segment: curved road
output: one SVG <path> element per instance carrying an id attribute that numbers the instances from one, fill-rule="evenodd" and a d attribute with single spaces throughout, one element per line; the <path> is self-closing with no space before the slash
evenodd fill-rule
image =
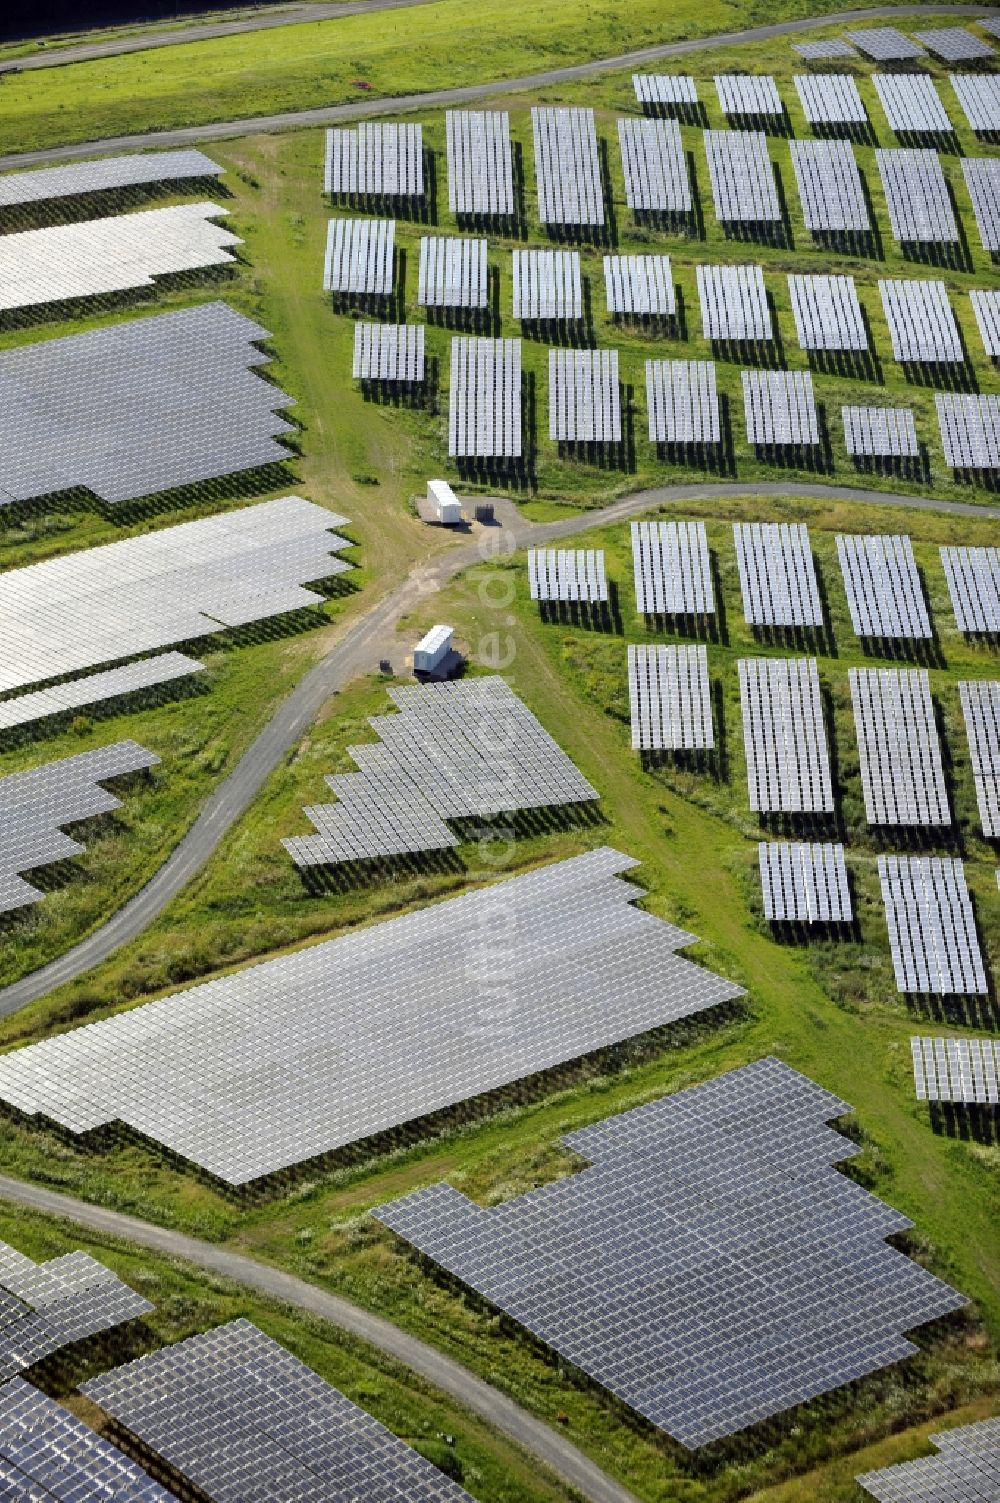
<path id="1" fill-rule="evenodd" d="M 393 97 L 373 97 L 341 105 L 101 139 L 0 157 L 0 171 L 88 157 L 100 153 L 191 145 L 256 133 L 314 127 L 376 115 L 466 103 L 486 97 L 529 91 L 564 82 L 573 82 L 606 72 L 731 45 L 767 40 L 810 31 L 823 26 L 852 24 L 859 21 L 899 17 L 900 6 L 880 6 L 810 18 L 778 22 L 712 36 L 661 44 L 611 57 L 509 79 Z M 983 4 L 944 4 L 907 5 L 907 14 L 982 17 L 991 13 Z"/>
<path id="2" fill-rule="evenodd" d="M 211 793 L 191 828 L 149 882 L 112 917 L 62 956 L 0 991 L 0 1019 L 10 1015 L 102 962 L 121 946 L 136 939 L 199 872 L 285 755 L 297 744 L 326 701 L 356 677 L 375 670 L 396 625 L 424 595 L 438 591 L 460 571 L 484 558 L 479 542 L 461 544 L 430 563 L 417 567 L 403 583 L 375 603 L 295 686 L 225 780 Z M 521 518 L 511 503 L 499 505 L 504 522 L 498 533 L 511 549 L 542 545 L 663 505 L 753 495 L 862 502 L 1000 520 L 1000 508 L 833 485 L 790 481 L 767 483 L 693 483 L 638 492 L 601 509 L 540 525 Z"/>
<path id="3" fill-rule="evenodd" d="M 633 1495 L 604 1472 L 560 1432 L 550 1427 L 456 1361 L 384 1319 L 295 1276 L 251 1258 L 123 1214 L 0 1175 L 0 1196 L 16 1204 L 71 1220 L 98 1233 L 113 1235 L 133 1244 L 182 1260 L 322 1319 L 377 1348 L 422 1377 L 538 1460 L 590 1503 L 638 1503 Z"/>

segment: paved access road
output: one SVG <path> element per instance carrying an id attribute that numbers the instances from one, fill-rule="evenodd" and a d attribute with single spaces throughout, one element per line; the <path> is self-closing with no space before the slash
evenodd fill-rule
<path id="1" fill-rule="evenodd" d="M 101 139 L 0 157 L 0 171 L 132 150 L 185 146 L 258 133 L 314 127 L 378 115 L 469 103 L 486 97 L 532 91 L 555 84 L 577 81 L 603 73 L 732 45 L 762 41 L 807 32 L 825 26 L 847 26 L 861 21 L 899 18 L 899 6 L 883 6 L 780 22 L 705 37 L 656 45 L 616 56 L 548 70 L 516 78 L 395 97 L 373 96 L 348 104 Z M 946 18 L 989 16 L 989 8 L 975 4 L 915 4 L 906 8 L 907 15 L 941 15 Z"/>
<path id="2" fill-rule="evenodd" d="M 208 798 L 195 822 L 151 880 L 106 922 L 62 956 L 0 991 L 0 1018 L 9 1016 L 58 987 L 80 976 L 141 935 L 202 868 L 280 762 L 300 740 L 327 700 L 357 677 L 376 671 L 381 656 L 391 656 L 396 624 L 426 595 L 440 590 L 460 571 L 483 560 L 479 541 L 454 546 L 432 562 L 418 566 L 404 582 L 350 622 L 328 653 L 298 682 L 228 776 Z M 506 550 L 545 544 L 664 505 L 753 495 L 861 502 L 1000 520 L 1000 509 L 833 485 L 789 481 L 764 484 L 699 482 L 638 492 L 606 507 L 541 525 L 522 519 L 511 503 L 497 505 Z"/>
<path id="3" fill-rule="evenodd" d="M 121 1238 L 129 1244 L 177 1258 L 319 1318 L 363 1340 L 416 1373 L 527 1452 L 590 1503 L 637 1503 L 636 1497 L 600 1469 L 563 1434 L 540 1421 L 513 1400 L 435 1348 L 372 1313 L 289 1273 L 213 1244 L 31 1184 L 0 1176 L 0 1197 L 22 1206 L 70 1220 L 92 1231 Z"/>

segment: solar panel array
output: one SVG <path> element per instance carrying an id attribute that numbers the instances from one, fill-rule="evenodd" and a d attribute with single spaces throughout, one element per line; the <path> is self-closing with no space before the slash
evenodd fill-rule
<path id="1" fill-rule="evenodd" d="M 1000 78 L 995 74 L 950 74 L 949 80 L 970 127 L 976 133 L 989 134 L 1000 130 Z"/>
<path id="2" fill-rule="evenodd" d="M 935 393 L 935 404 L 946 464 L 958 470 L 1000 470 L 1000 398 L 993 394 L 967 393 Z"/>
<path id="3" fill-rule="evenodd" d="M 710 749 L 715 745 L 712 717 L 711 694 L 706 648 L 702 644 L 673 646 L 633 645 L 628 646 L 628 671 L 632 748 L 646 750 Z"/>
<path id="4" fill-rule="evenodd" d="M 925 75 L 915 74 L 874 73 L 871 79 L 889 124 L 897 135 L 916 134 L 954 134 L 954 128 L 938 94 L 933 80 Z"/>
<path id="5" fill-rule="evenodd" d="M 85 848 L 62 832 L 60 826 L 76 823 L 120 807 L 122 801 L 99 786 L 103 781 L 157 765 L 161 759 L 130 740 L 0 778 L 0 815 L 3 827 L 3 842 L 0 848 L 0 914 L 33 904 L 45 895 L 18 874 L 81 853 Z"/>
<path id="6" fill-rule="evenodd" d="M 1000 633 L 1000 547 L 955 547 L 941 546 L 940 555 L 957 624 L 960 630 L 969 633 Z"/>
<path id="7" fill-rule="evenodd" d="M 469 1493 L 246 1319 L 238 1319 L 149 1353 L 81 1385 L 81 1391 L 214 1503 L 247 1503 L 249 1497 L 312 1503 L 404 1503 L 471 1503 Z"/>
<path id="8" fill-rule="evenodd" d="M 513 317 L 529 321 L 548 320 L 580 320 L 583 316 L 583 306 L 580 257 L 578 251 L 534 250 L 514 250 L 513 255 Z"/>
<path id="9" fill-rule="evenodd" d="M 984 249 L 993 254 L 1000 252 L 1000 161 L 994 158 L 963 158 L 961 164 L 967 190 L 972 202 L 975 220 Z M 971 295 L 975 304 L 977 295 L 974 291 Z M 994 355 L 1000 352 L 995 349 L 987 352 Z M 988 294 L 977 294 L 982 297 Z"/>
<path id="10" fill-rule="evenodd" d="M 518 458 L 522 455 L 521 340 L 477 338 L 462 336 L 451 340 L 449 423 L 449 456 L 463 458 Z"/>
<path id="11" fill-rule="evenodd" d="M 1000 292 L 975 290 L 970 293 L 970 300 L 986 354 L 993 360 L 1000 360 Z"/>
<path id="12" fill-rule="evenodd" d="M 227 248 L 242 243 L 239 238 L 211 221 L 229 212 L 213 203 L 200 202 L 0 236 L 0 311 L 7 311 L 155 285 L 156 277 L 234 263 Z"/>
<path id="13" fill-rule="evenodd" d="M 710 340 L 750 342 L 767 341 L 773 339 L 773 328 L 762 270 L 759 265 L 697 265 L 696 276 L 702 318 L 703 336 Z"/>
<path id="14" fill-rule="evenodd" d="M 748 443 L 756 445 L 813 445 L 819 442 L 818 417 L 814 399 L 812 378 L 810 372 L 779 370 L 745 371 L 741 372 Z"/>
<path id="15" fill-rule="evenodd" d="M 608 601 L 608 589 L 605 571 L 604 550 L 528 549 L 528 562 L 531 599 L 543 602 L 574 602 L 599 603 Z"/>
<path id="16" fill-rule="evenodd" d="M 919 573 L 909 536 L 889 535 L 860 536 L 837 534 L 836 543 L 853 629 L 858 637 L 930 639 L 933 634 Z"/>
<path id="17" fill-rule="evenodd" d="M 394 256 L 395 222 L 390 220 L 366 220 L 338 218 L 329 220 L 323 284 L 324 290 L 337 294 L 379 297 L 391 296 L 394 286 Z"/>
<path id="18" fill-rule="evenodd" d="M 896 985 L 900 993 L 942 995 L 985 994 L 988 988 L 962 861 L 938 857 L 901 857 L 892 855 L 878 857 L 878 870 L 886 914 Z"/>
<path id="19" fill-rule="evenodd" d="M 750 809 L 762 813 L 833 813 L 834 802 L 820 687 L 816 659 L 750 658 L 738 662 Z"/>
<path id="20" fill-rule="evenodd" d="M 984 836 L 991 839 L 1000 839 L 1000 681 L 961 681 L 958 686 L 968 740 L 978 807 Z"/>
<path id="21" fill-rule="evenodd" d="M 770 922 L 823 923 L 848 923 L 853 915 L 843 845 L 831 843 L 759 842 L 758 851 L 765 918 Z"/>
<path id="22" fill-rule="evenodd" d="M 877 149 L 875 155 L 885 195 L 894 240 L 904 243 L 954 243 L 960 238 L 947 183 L 937 151 L 922 149 Z"/>
<path id="23" fill-rule="evenodd" d="M 794 49 L 802 58 L 808 61 L 822 61 L 840 58 L 855 58 L 857 54 L 855 49 L 847 42 L 842 39 L 831 39 L 795 44 Z"/>
<path id="24" fill-rule="evenodd" d="M 66 1346 L 101 1334 L 150 1312 L 154 1308 L 107 1268 L 82 1251 L 75 1251 L 39 1264 L 6 1243 L 0 1241 L 0 1399 L 5 1394 L 8 1381 Z M 0 1425 L 0 1455 L 7 1434 Z"/>
<path id="25" fill-rule="evenodd" d="M 549 108 L 533 107 L 531 111 L 538 195 L 539 220 L 543 225 L 600 226 L 606 221 L 594 110 L 587 108 Z"/>
<path id="26" fill-rule="evenodd" d="M 422 125 L 410 123 L 362 121 L 357 127 L 327 130 L 324 191 L 336 197 L 356 195 L 389 199 L 423 197 L 424 191 Z"/>
<path id="27" fill-rule="evenodd" d="M 942 281 L 879 280 L 879 290 L 890 334 L 894 358 L 901 363 L 964 363 L 964 351 L 960 335 L 948 297 L 946 286 Z"/>
<path id="28" fill-rule="evenodd" d="M 645 363 L 649 435 L 651 442 L 675 444 L 717 444 L 721 438 L 721 418 L 714 362 L 700 361 L 667 361 L 649 360 Z"/>
<path id="29" fill-rule="evenodd" d="M 823 74 L 819 75 L 796 75 L 793 79 L 806 120 L 812 125 L 867 124 L 869 118 L 854 78 L 847 74 Z"/>
<path id="30" fill-rule="evenodd" d="M 868 351 L 868 338 L 863 315 L 853 277 L 788 274 L 788 283 L 798 342 L 804 350 L 853 351 Z"/>
<path id="31" fill-rule="evenodd" d="M 823 625 L 823 611 L 807 526 L 803 524 L 773 523 L 737 524 L 733 528 L 745 620 L 752 626 L 818 627 Z"/>
<path id="32" fill-rule="evenodd" d="M 695 938 L 634 906 L 643 890 L 615 876 L 638 863 L 616 851 L 601 848 L 247 968 L 0 1057 L 0 1100 L 81 1133 L 117 1121 L 231 1184 L 241 1184 L 380 1133 L 733 999 L 741 989 L 676 954 Z M 504 967 L 500 1000 L 480 979 L 496 974 L 498 956 Z"/>
<path id="33" fill-rule="evenodd" d="M 938 827 L 952 824 L 927 669 L 850 669 L 849 680 L 858 746 L 867 824 L 892 827 L 907 826 Z"/>
<path id="34" fill-rule="evenodd" d="M 608 313 L 638 316 L 673 316 L 676 311 L 676 301 L 669 256 L 664 255 L 633 255 L 627 256 L 605 256 L 603 261 Z"/>
<path id="35" fill-rule="evenodd" d="M 782 213 L 773 171 L 768 153 L 766 134 L 734 130 L 705 130 L 704 139 L 716 215 L 722 223 L 781 223 Z"/>
<path id="36" fill-rule="evenodd" d="M 434 236 L 422 238 L 420 244 L 417 300 L 420 305 L 432 307 L 483 308 L 488 307 L 487 240 Z"/>
<path id="37" fill-rule="evenodd" d="M 849 141 L 835 140 L 812 141 L 792 139 L 789 143 L 792 164 L 802 204 L 805 225 L 811 232 L 863 234 L 871 230 L 871 224 L 863 185 L 852 145 Z"/>
<path id="38" fill-rule="evenodd" d="M 567 1135 L 564 1142 L 591 1167 L 485 1210 L 443 1182 L 378 1208 L 377 1218 L 656 1426 L 692 1450 L 917 1352 L 903 1333 L 962 1305 L 964 1298 L 884 1240 L 911 1223 L 832 1166 L 859 1149 L 825 1125 L 850 1107 L 772 1057 Z"/>
<path id="39" fill-rule="evenodd" d="M 111 1498 L 117 1503 L 169 1503 L 173 1495 L 166 1492 L 135 1463 L 60 1404 L 21 1379 L 15 1379 L 0 1389 L 0 1496 L 8 1503 L 92 1503 Z"/>
<path id="40" fill-rule="evenodd" d="M 1000 1041 L 983 1038 L 968 1039 L 933 1037 L 911 1037 L 911 1047 L 916 1099 L 969 1104 L 1000 1104 Z M 996 1434 L 995 1444 L 996 1460 L 1000 1463 L 1000 1434 Z M 1000 1465 L 995 1480 L 1000 1483 Z"/>
<path id="41" fill-rule="evenodd" d="M 875 61 L 903 61 L 924 57 L 923 49 L 895 27 L 877 27 L 864 30 L 847 32 L 846 36 L 863 54 Z"/>
<path id="42" fill-rule="evenodd" d="M 253 372 L 269 358 L 256 347 L 269 333 L 222 302 L 209 303 L 0 352 L 0 504 L 26 500 L 82 486 L 112 504 L 289 459 L 290 453 L 275 438 L 293 427 L 275 415 L 294 399 Z"/>
<path id="43" fill-rule="evenodd" d="M 847 452 L 853 456 L 911 458 L 919 455 L 919 447 L 912 410 L 900 408 L 883 408 L 843 406 L 842 414 Z"/>
<path id="44" fill-rule="evenodd" d="M 940 1455 L 920 1458 L 859 1476 L 856 1480 L 866 1492 L 880 1503 L 991 1503 L 1000 1493 L 1000 1422 L 995 1417 L 928 1437 L 939 1449 Z"/>
<path id="45" fill-rule="evenodd" d="M 620 442 L 622 435 L 621 410 L 617 351 L 582 349 L 549 350 L 549 436 L 554 442 Z"/>
<path id="46" fill-rule="evenodd" d="M 932 30 L 914 32 L 914 38 L 925 46 L 932 54 L 945 61 L 958 61 L 995 59 L 997 53 L 979 37 L 962 27 L 945 27 Z"/>
<path id="47" fill-rule="evenodd" d="M 785 110 L 774 78 L 769 75 L 726 74 L 715 76 L 714 80 L 720 108 L 725 115 L 733 117 L 781 116 Z"/>
<path id="48" fill-rule="evenodd" d="M 40 683 L 149 651 L 322 602 L 323 597 L 302 586 L 346 571 L 351 565 L 330 555 L 349 544 L 328 530 L 348 520 L 298 497 L 288 496 L 92 548 L 0 574 L 0 692 Z"/>
<path id="49" fill-rule="evenodd" d="M 683 142 L 677 122 L 670 120 L 628 117 L 618 119 L 618 133 L 624 173 L 626 201 L 630 208 L 641 212 L 688 214 L 692 208 L 692 194 Z"/>
<path id="50" fill-rule="evenodd" d="M 355 327 L 352 373 L 354 379 L 366 381 L 422 383 L 425 377 L 425 325 L 386 325 L 358 322 Z"/>
<path id="51" fill-rule="evenodd" d="M 221 176 L 225 170 L 198 150 L 138 153 L 57 167 L 0 175 L 0 209 L 98 192 L 159 183 L 180 182 Z"/>
<path id="52" fill-rule="evenodd" d="M 388 690 L 401 713 L 368 718 L 382 745 L 347 748 L 361 771 L 326 778 L 338 798 L 337 804 L 312 806 L 303 811 L 318 833 L 282 840 L 297 866 L 308 867 L 420 852 L 461 844 L 445 825 L 444 820 L 593 801 L 600 797 L 501 677 L 492 677 Z"/>
<path id="53" fill-rule="evenodd" d="M 457 216 L 510 218 L 515 212 L 512 153 L 508 112 L 474 111 L 446 111 L 446 143 L 448 174 L 449 208 Z"/>
<path id="54" fill-rule="evenodd" d="M 72 710 L 95 705 L 204 672 L 205 665 L 178 652 L 172 652 L 143 659 L 114 669 L 92 674 L 80 679 L 54 684 L 47 688 L 0 701 L 0 732 L 35 723 Z"/>
<path id="55" fill-rule="evenodd" d="M 698 104 L 697 84 L 691 75 L 651 75 L 635 74 L 632 79 L 637 102 L 644 104 L 689 106 Z"/>
<path id="56" fill-rule="evenodd" d="M 715 607 L 707 535 L 704 522 L 632 522 L 631 532 L 636 608 L 640 615 L 714 615 Z"/>

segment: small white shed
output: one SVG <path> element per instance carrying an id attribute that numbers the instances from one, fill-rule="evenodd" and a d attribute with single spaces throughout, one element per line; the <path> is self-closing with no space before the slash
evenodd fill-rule
<path id="1" fill-rule="evenodd" d="M 462 520 L 461 504 L 447 481 L 431 479 L 427 485 L 427 502 L 439 522 L 444 525 L 459 525 Z"/>
<path id="2" fill-rule="evenodd" d="M 452 651 L 453 628 L 439 624 L 432 627 L 415 647 L 413 657 L 414 672 L 433 673 Z"/>

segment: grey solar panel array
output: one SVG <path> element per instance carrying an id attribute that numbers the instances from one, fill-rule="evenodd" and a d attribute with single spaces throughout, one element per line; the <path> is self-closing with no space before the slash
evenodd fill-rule
<path id="1" fill-rule="evenodd" d="M 357 195 L 390 199 L 422 197 L 424 193 L 422 125 L 410 123 L 362 121 L 356 128 L 337 128 L 327 130 L 324 191 L 334 196 Z"/>
<path id="2" fill-rule="evenodd" d="M 995 158 L 963 158 L 961 164 L 966 185 L 972 204 L 978 230 L 984 249 L 992 253 L 1000 252 L 1000 162 Z"/>
<path id="3" fill-rule="evenodd" d="M 683 141 L 677 121 L 631 117 L 618 119 L 618 132 L 624 172 L 626 202 L 634 211 L 659 213 L 688 214 L 692 208 L 692 194 Z"/>
<path id="4" fill-rule="evenodd" d="M 446 111 L 446 143 L 450 211 L 458 216 L 471 216 L 508 218 L 515 213 L 512 154 L 508 112 L 474 111 Z"/>
<path id="5" fill-rule="evenodd" d="M 1000 681 L 961 681 L 958 686 L 968 740 L 978 807 L 984 836 L 991 839 L 1000 839 Z"/>
<path id="6" fill-rule="evenodd" d="M 528 549 L 528 562 L 531 599 L 546 602 L 558 601 L 596 603 L 608 601 L 608 588 L 605 570 L 605 557 L 603 549 Z"/>
<path id="7" fill-rule="evenodd" d="M 770 922 L 825 923 L 849 923 L 853 915 L 843 845 L 831 843 L 759 842 L 758 853 L 765 918 Z"/>
<path id="8" fill-rule="evenodd" d="M 793 79 L 805 117 L 811 125 L 867 124 L 869 116 L 852 75 L 836 74 L 796 75 Z"/>
<path id="9" fill-rule="evenodd" d="M 868 338 L 863 315 L 853 277 L 788 274 L 788 282 L 793 316 L 799 345 L 805 350 L 852 351 L 868 351 Z"/>
<path id="10" fill-rule="evenodd" d="M 867 824 L 890 827 L 907 826 L 938 827 L 952 824 L 927 669 L 850 669 L 849 679 L 859 756 Z"/>
<path id="11" fill-rule="evenodd" d="M 65 676 L 149 651 L 322 602 L 323 597 L 301 586 L 347 571 L 351 565 L 331 555 L 349 544 L 328 530 L 348 520 L 298 497 L 288 496 L 92 548 L 0 574 L 0 693 Z"/>
<path id="12" fill-rule="evenodd" d="M 582 349 L 549 350 L 549 438 L 557 442 L 618 443 L 622 436 L 621 409 L 617 351 Z"/>
<path id="13" fill-rule="evenodd" d="M 81 1251 L 75 1251 L 39 1264 L 6 1243 L 0 1241 L 0 1397 L 6 1392 L 4 1385 L 34 1365 L 71 1344 L 96 1336 L 149 1313 L 153 1307 L 106 1267 Z M 5 1435 L 0 1425 L 0 1455 Z"/>
<path id="14" fill-rule="evenodd" d="M 722 114 L 732 117 L 781 116 L 785 110 L 774 78 L 769 75 L 725 74 L 715 76 L 714 81 Z"/>
<path id="15" fill-rule="evenodd" d="M 948 186 L 937 152 L 932 149 L 876 149 L 875 155 L 885 195 L 894 240 L 903 243 L 954 243 L 960 238 Z"/>
<path id="16" fill-rule="evenodd" d="M 0 1497 L 7 1503 L 108 1503 L 170 1503 L 173 1495 L 166 1492 L 134 1462 L 60 1404 L 18 1378 L 0 1388 Z"/>
<path id="17" fill-rule="evenodd" d="M 0 1100 L 81 1133 L 117 1121 L 232 1184 L 246 1182 L 404 1124 L 735 998 L 741 989 L 676 954 L 694 938 L 633 905 L 643 890 L 615 875 L 638 864 L 616 851 L 602 848 L 267 961 L 0 1057 Z M 501 1003 L 481 981 L 504 966 Z"/>
<path id="18" fill-rule="evenodd" d="M 879 290 L 890 334 L 894 358 L 901 363 L 964 363 L 964 352 L 960 334 L 948 297 L 946 286 L 943 281 L 879 280 Z"/>
<path id="19" fill-rule="evenodd" d="M 386 325 L 358 322 L 355 327 L 352 373 L 354 379 L 365 381 L 379 381 L 421 383 L 425 376 L 425 329 L 423 325 Z"/>
<path id="20" fill-rule="evenodd" d="M 913 414 L 910 409 L 843 406 L 842 414 L 847 452 L 852 456 L 911 458 L 919 455 L 919 446 Z"/>
<path id="21" fill-rule="evenodd" d="M 394 284 L 394 258 L 395 222 L 390 220 L 366 220 L 337 218 L 329 221 L 325 258 L 323 289 L 337 294 L 385 297 L 392 295 Z"/>
<path id="22" fill-rule="evenodd" d="M 721 418 L 714 362 L 700 361 L 664 361 L 650 360 L 645 363 L 649 436 L 653 443 L 682 444 L 717 444 L 721 438 Z"/>
<path id="23" fill-rule="evenodd" d="M 990 358 L 996 360 L 1000 359 L 1000 292 L 975 290 L 969 293 L 971 303 L 985 351 Z M 998 222 L 998 233 L 1000 233 L 1000 222 Z"/>
<path id="24" fill-rule="evenodd" d="M 978 23 L 980 27 L 991 34 L 1000 38 L 1000 18 L 984 16 L 979 18 Z"/>
<path id="25" fill-rule="evenodd" d="M 215 266 L 233 266 L 229 248 L 242 243 L 238 236 L 212 222 L 229 212 L 212 202 L 198 202 L 0 236 L 0 312 L 154 286 L 157 278 Z"/>
<path id="26" fill-rule="evenodd" d="M 857 1146 L 825 1125 L 851 1108 L 775 1058 L 768 1058 L 572 1133 L 563 1141 L 591 1167 L 486 1210 L 443 1182 L 378 1208 L 377 1218 L 629 1406 L 691 1450 L 917 1352 L 902 1333 L 959 1307 L 965 1299 L 884 1240 L 911 1223 L 832 1166 L 858 1152 Z"/>
<path id="27" fill-rule="evenodd" d="M 731 130 L 705 130 L 704 139 L 716 215 L 722 223 L 781 223 L 782 214 L 765 134 L 758 132 Z"/>
<path id="28" fill-rule="evenodd" d="M 941 546 L 940 555 L 957 624 L 960 630 L 969 633 L 1000 633 L 1000 547 L 957 547 Z"/>
<path id="29" fill-rule="evenodd" d="M 246 1503 L 253 1498 L 279 1503 L 463 1503 L 471 1503 L 469 1493 L 246 1319 L 238 1319 L 147 1354 L 81 1385 L 81 1391 L 213 1503 Z"/>
<path id="30" fill-rule="evenodd" d="M 1000 470 L 1000 397 L 993 394 L 967 393 L 935 393 L 935 403 L 946 464 L 958 470 Z"/>
<path id="31" fill-rule="evenodd" d="M 0 209 L 98 192 L 157 183 L 180 182 L 221 176 L 225 170 L 198 150 L 187 150 L 139 153 L 51 168 L 0 175 Z"/>
<path id="32" fill-rule="evenodd" d="M 645 750 L 709 749 L 715 746 L 706 648 L 702 644 L 673 646 L 633 645 L 628 646 L 628 671 L 632 748 Z"/>
<path id="33" fill-rule="evenodd" d="M 697 83 L 691 75 L 635 74 L 633 78 L 633 86 L 638 102 L 645 104 L 690 106 L 698 103 Z"/>
<path id="34" fill-rule="evenodd" d="M 910 1037 L 916 1099 L 969 1104 L 1000 1104 L 1000 1040 L 983 1038 Z M 995 1479 L 1000 1484 L 1000 1421 L 991 1421 L 994 1427 Z M 903 1493 L 892 1494 L 903 1499 Z"/>
<path id="35" fill-rule="evenodd" d="M 934 81 L 925 75 L 915 74 L 875 74 L 871 78 L 889 125 L 897 135 L 916 134 L 954 134 L 954 128 L 938 94 Z"/>
<path id="36" fill-rule="evenodd" d="M 945 61 L 957 61 L 993 59 L 997 56 L 995 50 L 974 34 L 962 27 L 945 27 L 932 30 L 918 31 L 913 33 L 915 39 L 923 44 L 932 54 Z"/>
<path id="37" fill-rule="evenodd" d="M 936 857 L 907 858 L 889 855 L 877 858 L 897 990 L 909 994 L 958 995 L 987 993 L 988 987 L 962 860 Z"/>
<path id="38" fill-rule="evenodd" d="M 669 256 L 663 255 L 631 255 L 627 256 L 605 256 L 603 261 L 607 303 L 609 313 L 641 316 L 672 316 L 676 311 L 676 300 Z"/>
<path id="39" fill-rule="evenodd" d="M 512 263 L 513 279 L 513 317 L 530 321 L 549 320 L 580 320 L 583 315 L 583 306 L 580 257 L 578 251 L 534 250 L 514 250 Z"/>
<path id="40" fill-rule="evenodd" d="M 903 61 L 924 57 L 923 49 L 895 27 L 878 27 L 865 30 L 847 32 L 846 36 L 859 50 L 874 61 Z"/>
<path id="41" fill-rule="evenodd" d="M 810 141 L 793 139 L 789 142 L 792 164 L 802 204 L 805 226 L 813 232 L 862 234 L 872 229 L 863 185 L 852 145 L 849 141 L 833 140 Z"/>
<path id="42" fill-rule="evenodd" d="M 547 108 L 533 107 L 531 111 L 535 154 L 539 220 L 543 225 L 600 226 L 606 221 L 594 110 L 587 108 Z"/>
<path id="43" fill-rule="evenodd" d="M 204 671 L 205 665 L 178 652 L 173 652 L 143 659 L 105 672 L 92 674 L 80 679 L 55 684 L 47 688 L 0 701 L 0 732 L 35 723 L 71 710 L 91 706 L 185 678 Z"/>
<path id="44" fill-rule="evenodd" d="M 1000 1420 L 993 1418 L 928 1437 L 939 1450 L 939 1455 L 917 1459 L 864 1474 L 856 1479 L 863 1489 L 880 1503 L 993 1503 L 1000 1494 Z"/>
<path id="45" fill-rule="evenodd" d="M 417 301 L 420 305 L 434 307 L 484 308 L 488 305 L 487 257 L 487 241 L 483 239 L 432 236 L 420 240 Z"/>
<path id="46" fill-rule="evenodd" d="M 759 265 L 697 265 L 696 272 L 704 338 L 711 340 L 750 342 L 771 340 L 774 334 L 762 269 Z"/>
<path id="47" fill-rule="evenodd" d="M 501 677 L 488 677 L 388 691 L 401 713 L 368 718 L 382 745 L 347 748 L 361 771 L 326 778 L 339 800 L 335 805 L 314 805 L 303 810 L 317 833 L 282 840 L 297 866 L 309 867 L 406 854 L 461 844 L 443 821 L 527 809 L 594 801 L 599 795 Z"/>
<path id="48" fill-rule="evenodd" d="M 803 524 L 773 523 L 736 524 L 732 525 L 746 623 L 756 626 L 823 626 L 823 611 L 807 526 Z"/>
<path id="49" fill-rule="evenodd" d="M 820 685 L 816 659 L 750 658 L 738 662 L 750 809 L 762 813 L 833 813 L 834 803 Z"/>
<path id="50" fill-rule="evenodd" d="M 7 350 L 0 354 L 0 505 L 83 486 L 111 504 L 286 460 L 291 452 L 275 440 L 293 427 L 275 414 L 292 405 L 292 398 L 253 372 L 270 358 L 255 347 L 269 332 L 219 301 Z"/>
<path id="51" fill-rule="evenodd" d="M 806 61 L 822 61 L 841 58 L 856 58 L 856 49 L 844 40 L 831 38 L 810 42 L 794 44 L 794 51 Z"/>
<path id="52" fill-rule="evenodd" d="M 818 417 L 814 399 L 812 378 L 809 372 L 778 370 L 746 371 L 741 372 L 748 443 L 756 445 L 813 445 L 819 442 Z"/>
<path id="53" fill-rule="evenodd" d="M 451 340 L 449 424 L 449 456 L 464 458 L 484 457 L 516 458 L 522 455 L 521 344 L 517 339 L 494 339 L 460 336 Z"/>
<path id="54" fill-rule="evenodd" d="M 636 609 L 640 615 L 714 615 L 715 607 L 708 542 L 704 522 L 632 522 L 631 533 Z"/>
<path id="55" fill-rule="evenodd" d="M 904 535 L 879 535 L 863 536 L 837 534 L 836 543 L 853 629 L 858 637 L 930 639 L 933 634 L 920 577 L 909 537 Z"/>
<path id="56" fill-rule="evenodd" d="M 949 80 L 971 129 L 977 133 L 988 134 L 1000 131 L 1000 77 L 995 74 L 950 74 Z"/>

